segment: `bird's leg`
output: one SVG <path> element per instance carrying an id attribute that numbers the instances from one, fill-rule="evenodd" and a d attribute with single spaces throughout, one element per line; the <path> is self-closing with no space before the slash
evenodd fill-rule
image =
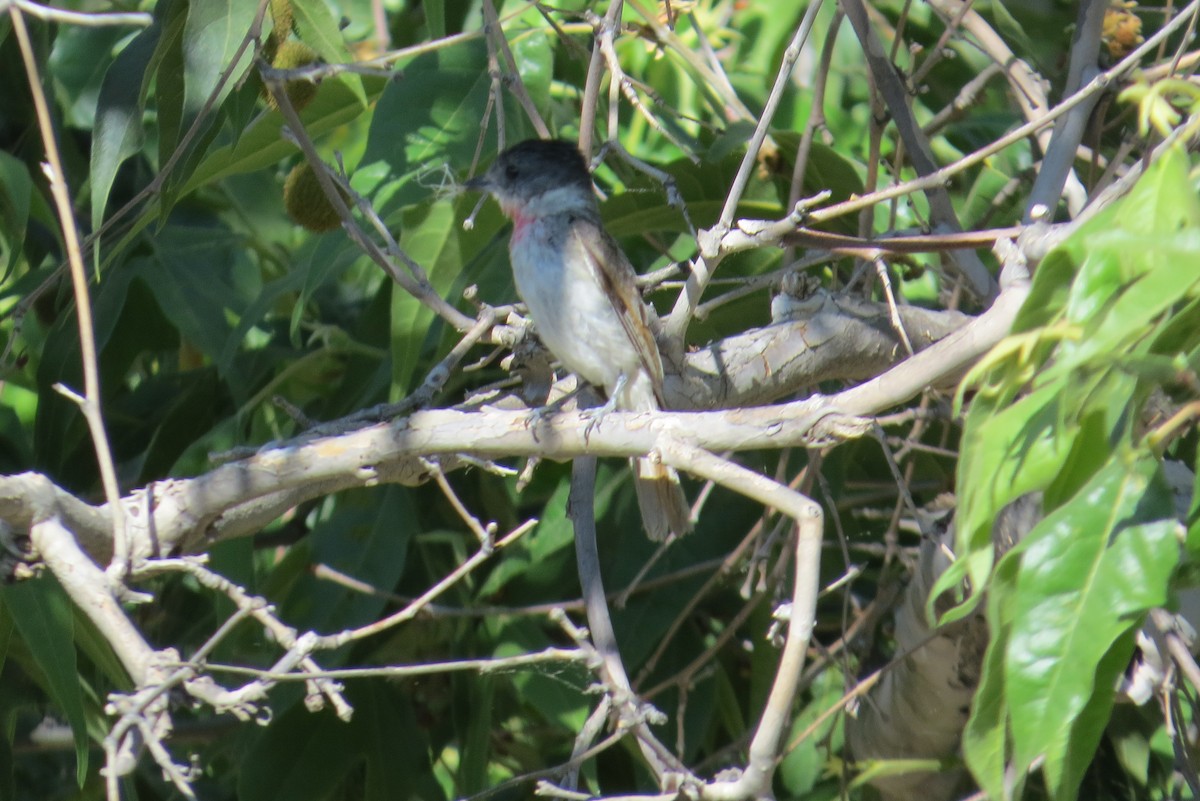
<path id="1" fill-rule="evenodd" d="M 590 419 L 584 430 L 585 444 L 592 430 L 599 425 L 602 419 L 617 408 L 617 400 L 625 387 L 627 380 L 625 373 L 621 373 L 618 377 L 617 381 L 609 395 L 608 399 L 604 405 L 598 408 L 586 410 L 582 413 Z"/>

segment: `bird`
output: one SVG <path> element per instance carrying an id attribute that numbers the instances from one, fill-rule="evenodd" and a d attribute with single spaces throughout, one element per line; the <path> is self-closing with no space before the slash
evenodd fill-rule
<path id="1" fill-rule="evenodd" d="M 514 224 L 508 248 L 517 291 L 526 305 L 540 340 L 561 364 L 606 394 L 604 411 L 614 409 L 636 413 L 663 409 L 663 362 L 653 331 L 653 313 L 637 291 L 635 269 L 603 225 L 586 160 L 575 144 L 567 140 L 530 139 L 503 150 L 484 173 L 465 182 L 466 188 L 488 192 Z M 691 530 L 690 508 L 675 470 L 657 460 L 642 457 L 632 459 L 637 499 L 646 531 L 651 540 L 662 541 L 672 534 L 681 536 Z"/>

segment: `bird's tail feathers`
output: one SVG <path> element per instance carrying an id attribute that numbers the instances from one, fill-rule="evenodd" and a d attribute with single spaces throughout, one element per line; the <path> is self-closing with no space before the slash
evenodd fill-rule
<path id="1" fill-rule="evenodd" d="M 681 536 L 692 530 L 690 506 L 680 484 L 678 473 L 672 468 L 653 460 L 644 458 L 632 460 L 635 474 L 635 486 L 639 507 L 645 528 L 650 539 L 657 541 L 665 540 L 670 533 Z"/>

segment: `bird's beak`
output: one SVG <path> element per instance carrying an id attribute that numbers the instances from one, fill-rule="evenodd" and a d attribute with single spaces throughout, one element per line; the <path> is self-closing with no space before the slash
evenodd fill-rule
<path id="1" fill-rule="evenodd" d="M 467 190 L 482 191 L 488 191 L 491 187 L 491 183 L 485 174 L 480 174 L 468 180 L 463 184 L 463 188 Z"/>

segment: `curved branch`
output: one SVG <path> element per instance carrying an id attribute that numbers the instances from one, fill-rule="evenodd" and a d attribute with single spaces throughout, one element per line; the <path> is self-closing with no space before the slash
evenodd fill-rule
<path id="1" fill-rule="evenodd" d="M 610 413 L 599 426 L 587 412 L 565 411 L 539 413 L 485 406 L 472 410 L 427 410 L 403 418 L 325 437 L 306 436 L 266 448 L 251 457 L 216 468 L 196 478 L 158 481 L 126 498 L 134 560 L 206 548 L 220 538 L 243 535 L 298 502 L 344 488 L 390 483 L 416 483 L 428 478 L 424 457 L 440 456 L 443 469 L 453 469 L 456 458 L 538 456 L 560 460 L 585 455 L 628 457 L 649 454 L 668 439 L 715 451 L 801 446 L 862 433 L 861 417 L 879 413 L 962 371 L 1006 333 L 1028 290 L 1024 281 L 1007 288 L 990 310 L 932 346 L 859 386 L 832 396 L 813 395 L 787 404 L 702 412 Z M 93 508 L 74 499 L 41 476 L 0 477 L 0 517 L 19 531 L 65 507 L 72 511 L 72 528 L 91 554 L 101 561 L 112 549 L 105 507 Z M 745 357 L 767 387 L 773 374 L 786 373 L 794 366 L 773 356 L 835 346 L 851 339 L 839 328 L 822 329 L 819 315 L 744 336 L 759 348 L 757 357 Z M 697 356 L 697 365 L 708 364 L 715 375 L 728 377 L 724 361 L 732 352 L 718 348 Z M 702 383 L 689 375 L 668 386 L 668 401 L 676 401 Z M 733 404 L 757 390 L 752 379 L 723 398 Z M 916 315 L 904 322 L 918 342 L 923 330 Z M 771 337 L 790 331 L 790 351 Z M 37 489 L 35 504 L 25 503 L 25 492 Z M 896 359 L 895 352 L 876 354 L 877 359 Z M 877 325 L 891 328 L 883 313 Z M 870 373 L 871 359 L 864 359 L 864 372 Z M 889 331 L 892 350 L 898 348 Z"/>

